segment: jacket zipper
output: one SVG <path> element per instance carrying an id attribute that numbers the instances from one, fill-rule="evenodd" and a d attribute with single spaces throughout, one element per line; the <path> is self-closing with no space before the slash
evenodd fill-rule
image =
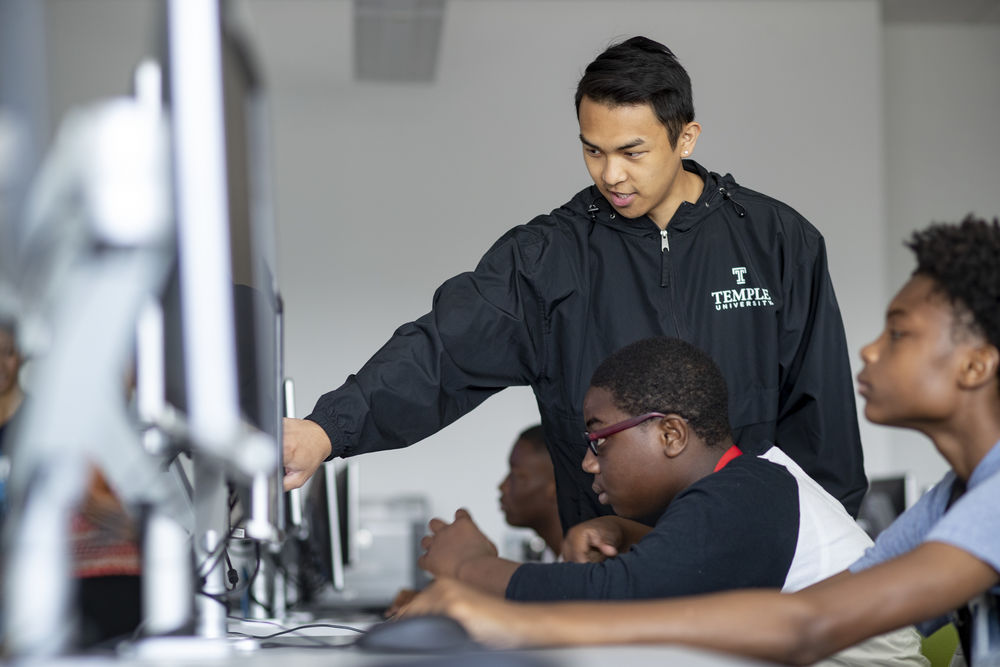
<path id="1" fill-rule="evenodd" d="M 669 265 L 667 253 L 670 251 L 668 233 L 666 229 L 660 231 L 661 239 L 661 280 L 660 287 L 669 287 Z"/>

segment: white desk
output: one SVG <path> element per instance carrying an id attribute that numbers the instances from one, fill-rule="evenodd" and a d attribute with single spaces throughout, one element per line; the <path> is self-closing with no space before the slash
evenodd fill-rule
<path id="1" fill-rule="evenodd" d="M 179 639 L 171 651 L 169 638 L 162 640 L 163 644 L 143 643 L 118 655 L 98 654 L 60 658 L 44 663 L 56 667 L 92 667 L 108 665 L 119 667 L 157 667 L 194 665 L 208 667 L 368 667 L 399 665 L 462 667 L 648 667 L 760 667 L 766 663 L 677 646 L 612 646 L 514 651 L 480 651 L 476 652 L 400 654 L 366 651 L 350 646 L 357 632 L 331 628 L 311 627 L 268 640 L 231 638 L 223 640 Z M 272 634 L 280 629 L 273 624 L 250 621 L 230 621 L 230 631 L 261 637 Z M 292 618 L 295 622 L 320 624 L 326 622 L 348 625 L 369 625 L 375 620 L 372 616 L 341 615 L 334 619 Z M 282 645 L 268 648 L 261 646 L 272 643 Z"/>

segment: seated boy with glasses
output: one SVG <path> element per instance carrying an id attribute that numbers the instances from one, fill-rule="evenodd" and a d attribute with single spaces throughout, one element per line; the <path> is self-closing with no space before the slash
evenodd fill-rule
<path id="1" fill-rule="evenodd" d="M 717 366 L 704 352 L 677 338 L 650 338 L 628 345 L 606 359 L 594 373 L 584 403 L 588 447 L 581 466 L 594 476 L 593 487 L 601 502 L 612 506 L 617 516 L 596 518 L 572 528 L 562 548 L 566 563 L 522 564 L 503 559 L 463 509 L 458 511 L 452 524 L 433 519 L 418 564 L 436 577 L 453 577 L 490 593 L 521 601 L 653 599 L 745 588 L 776 588 L 793 592 L 839 572 L 856 560 L 872 542 L 841 505 L 776 446 L 759 456 L 743 455 L 730 436 L 726 384 Z M 872 650 L 875 655 L 920 661 L 917 634 L 911 629 L 883 639 Z"/>

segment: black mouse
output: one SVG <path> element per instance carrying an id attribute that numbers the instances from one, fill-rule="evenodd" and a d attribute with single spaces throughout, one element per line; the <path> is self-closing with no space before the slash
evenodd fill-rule
<path id="1" fill-rule="evenodd" d="M 382 622 L 372 626 L 355 641 L 354 645 L 361 649 L 373 651 L 418 653 L 427 652 L 450 652 L 480 648 L 459 622 L 449 617 L 441 615 L 430 615 L 426 616 L 407 616 L 400 619 Z"/>

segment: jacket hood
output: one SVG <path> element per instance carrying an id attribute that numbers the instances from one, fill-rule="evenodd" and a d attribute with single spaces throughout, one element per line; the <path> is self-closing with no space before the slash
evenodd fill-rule
<path id="1" fill-rule="evenodd" d="M 682 161 L 683 169 L 697 174 L 704 181 L 704 188 L 697 202 L 693 204 L 686 202 L 682 203 L 668 224 L 669 230 L 681 232 L 689 229 L 723 205 L 731 205 L 737 216 L 744 217 L 747 211 L 734 197 L 739 191 L 739 186 L 731 174 L 722 175 L 709 171 L 694 160 L 686 159 Z M 604 197 L 596 186 L 592 185 L 576 195 L 568 205 L 573 210 L 590 218 L 593 223 L 606 225 L 626 233 L 638 235 L 646 235 L 653 231 L 660 233 L 657 225 L 646 215 L 635 218 L 627 218 L 619 214 Z"/>

